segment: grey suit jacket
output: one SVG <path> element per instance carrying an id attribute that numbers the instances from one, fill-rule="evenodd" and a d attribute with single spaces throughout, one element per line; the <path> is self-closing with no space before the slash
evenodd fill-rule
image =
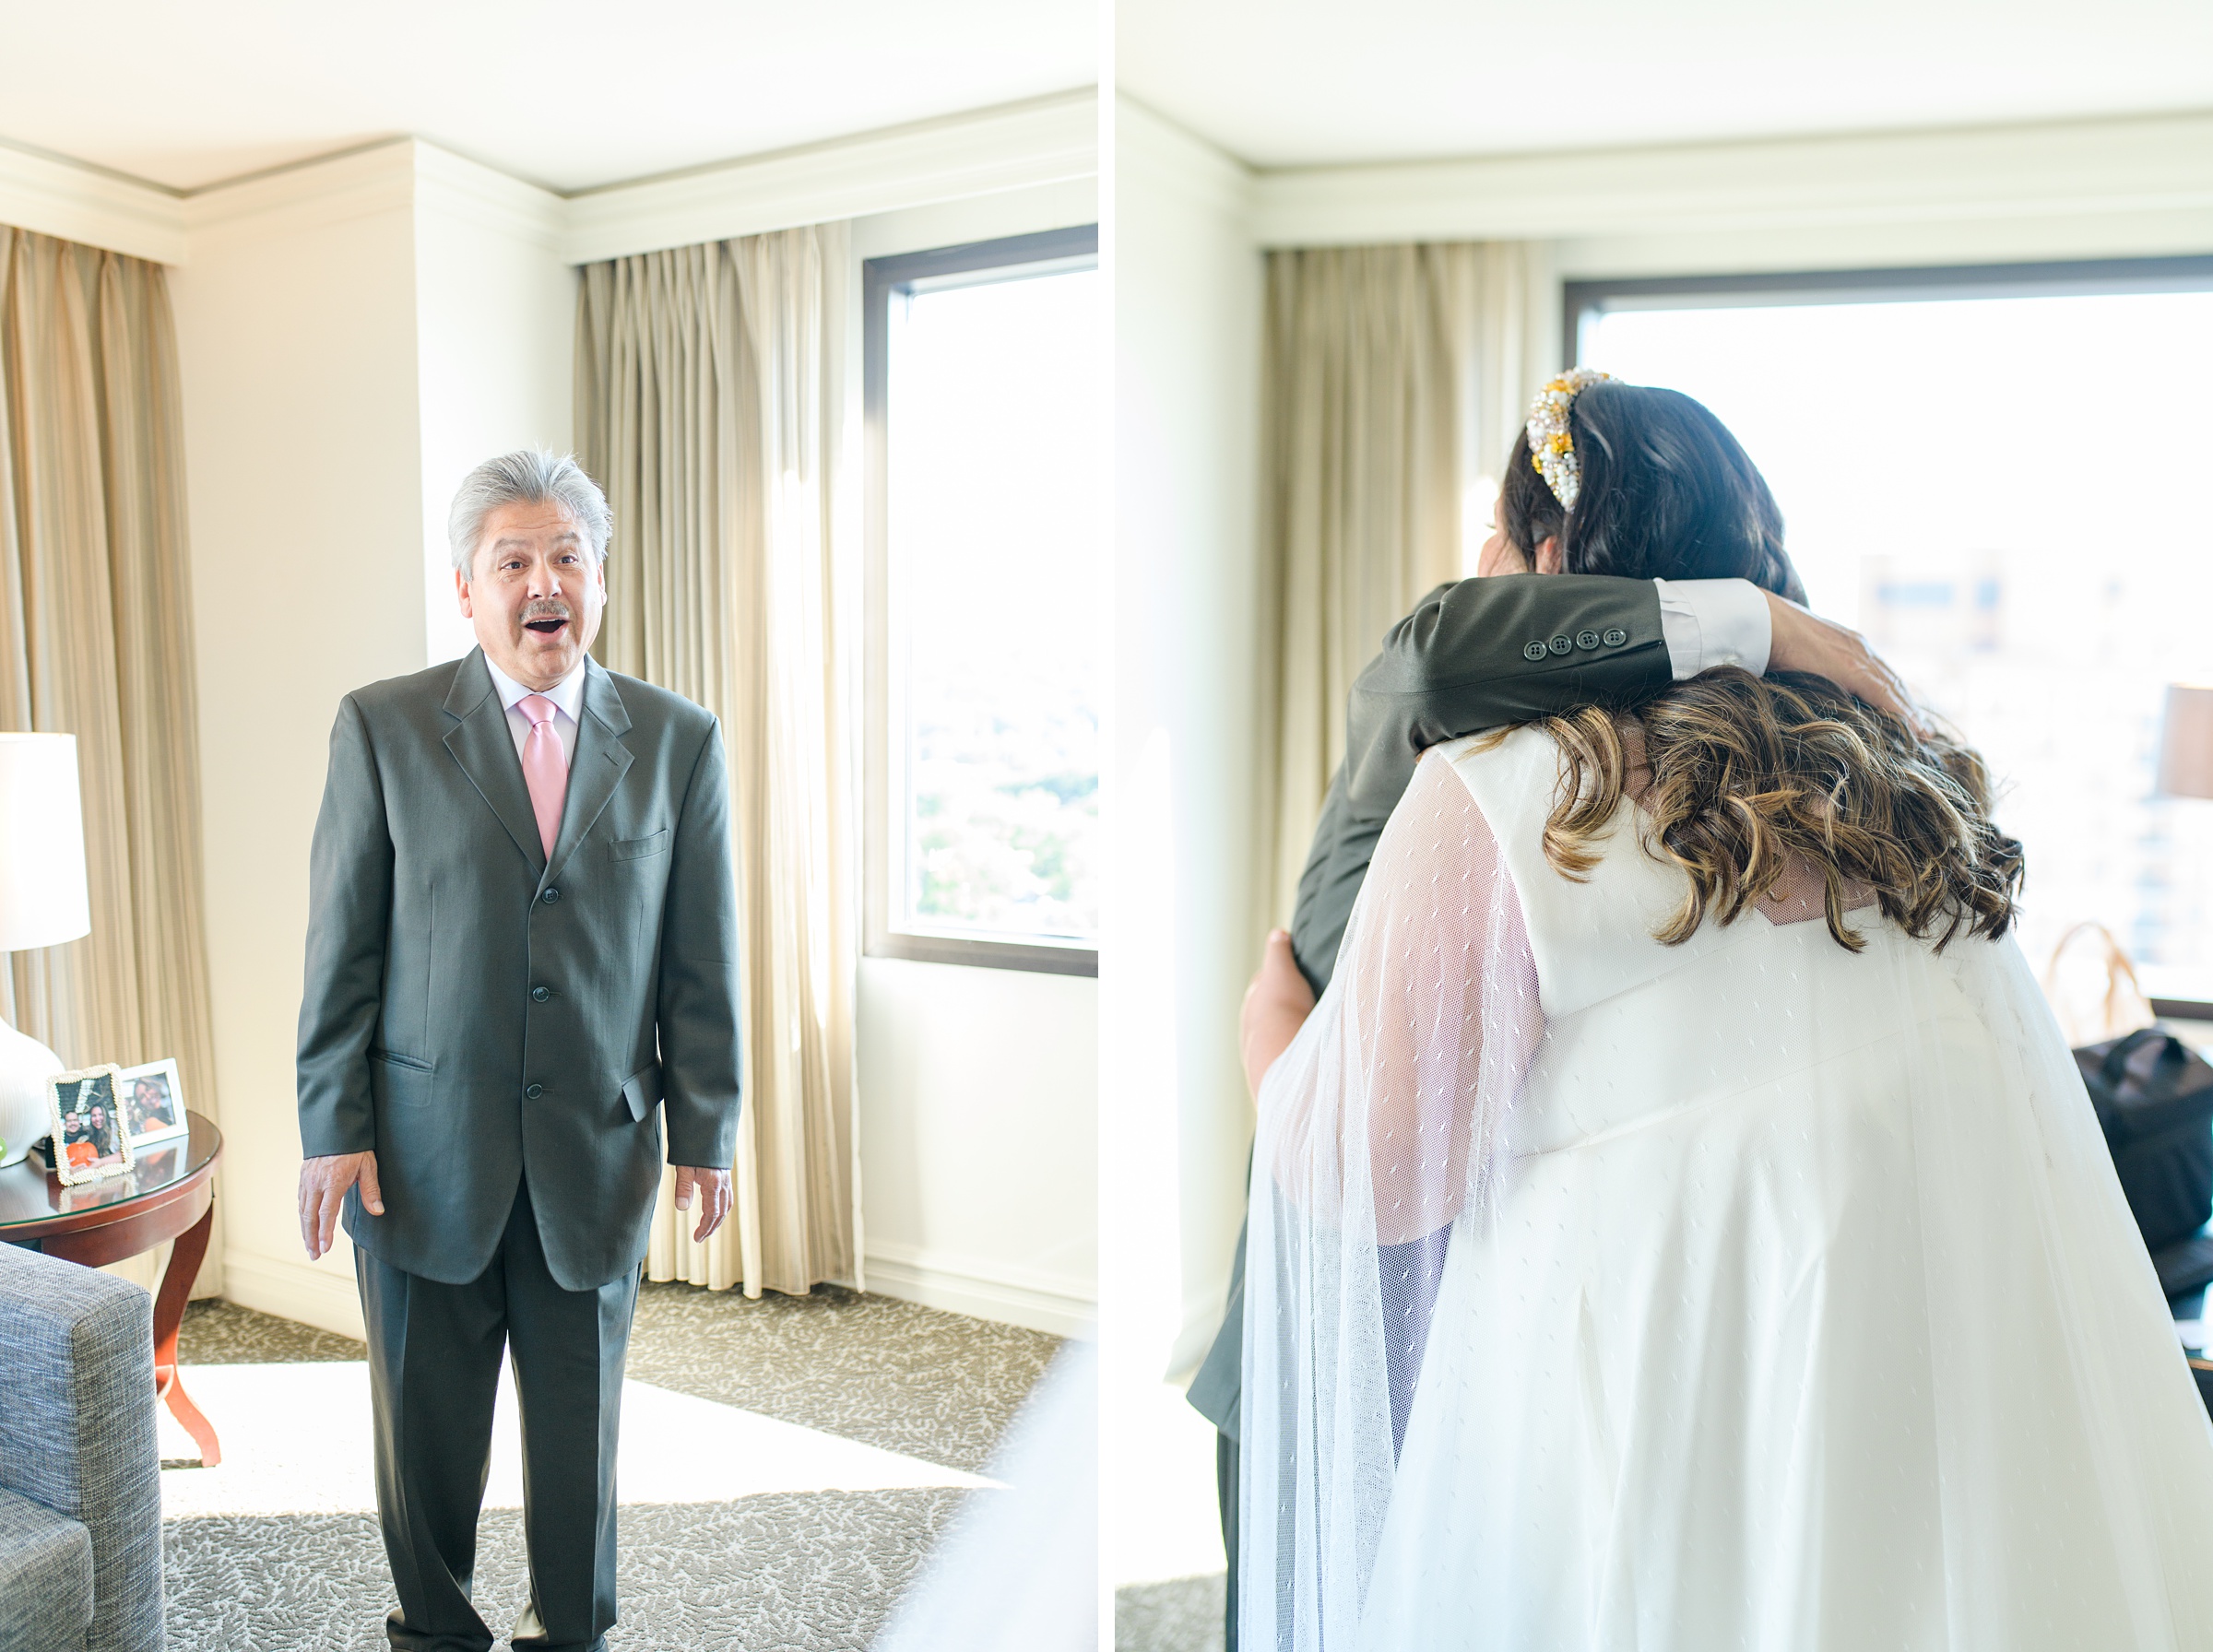
<path id="1" fill-rule="evenodd" d="M 375 1150 L 385 1215 L 370 1216 L 349 1194 L 344 1221 L 354 1242 L 394 1268 L 438 1281 L 466 1282 L 488 1266 L 525 1174 L 553 1278 L 567 1290 L 597 1288 L 641 1260 L 662 1163 L 661 1115 L 673 1163 L 725 1168 L 732 1162 L 739 1103 L 737 946 L 725 764 L 717 720 L 689 700 L 589 662 L 561 832 L 547 858 L 503 710 L 479 650 L 463 660 L 361 689 L 341 702 L 311 859 L 310 921 L 297 1060 L 302 1146 L 306 1156 Z"/>
<path id="2" fill-rule="evenodd" d="M 1423 749 L 1449 739 L 1593 703 L 1626 703 L 1666 687 L 1673 678 L 1656 585 L 1651 581 L 1602 576 L 1530 574 L 1464 580 L 1437 587 L 1385 636 L 1381 651 L 1356 679 L 1349 700 L 1347 756 L 1327 796 L 1301 879 L 1291 931 L 1296 960 L 1318 996 L 1327 987 L 1350 914 L 1383 826 L 1403 794 Z M 1246 1239 L 1239 1233 L 1225 1322 L 1187 1393 L 1192 1405 L 1232 1438 L 1239 1434 Z"/>

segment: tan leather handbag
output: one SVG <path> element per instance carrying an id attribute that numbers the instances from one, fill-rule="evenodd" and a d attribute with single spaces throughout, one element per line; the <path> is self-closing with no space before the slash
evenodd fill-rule
<path id="1" fill-rule="evenodd" d="M 2154 1024 L 2156 1016 L 2149 1000 L 2140 987 L 2132 962 L 2112 932 L 2099 922 L 2077 922 L 2060 938 L 2044 975 L 2043 988 L 2071 1047 L 2080 1047 L 2101 1043 Z"/>

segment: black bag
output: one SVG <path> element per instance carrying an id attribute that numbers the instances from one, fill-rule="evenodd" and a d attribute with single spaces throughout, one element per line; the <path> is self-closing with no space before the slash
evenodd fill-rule
<path id="1" fill-rule="evenodd" d="M 2213 1240 L 2199 1235 L 2213 1214 L 2213 1067 L 2181 1040 L 2155 1028 L 2073 1051 L 2112 1156 L 2119 1180 L 2170 1296 L 2213 1280 Z"/>

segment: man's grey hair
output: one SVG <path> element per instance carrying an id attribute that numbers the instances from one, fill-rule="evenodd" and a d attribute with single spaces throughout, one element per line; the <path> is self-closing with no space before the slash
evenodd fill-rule
<path id="1" fill-rule="evenodd" d="M 605 495 L 570 454 L 557 455 L 545 450 L 519 450 L 485 461 L 469 473 L 456 492 L 449 513 L 448 529 L 453 565 L 465 580 L 473 580 L 473 559 L 489 516 L 499 508 L 511 503 L 558 504 L 579 524 L 588 543 L 594 565 L 603 562 L 611 530 L 611 519 Z"/>

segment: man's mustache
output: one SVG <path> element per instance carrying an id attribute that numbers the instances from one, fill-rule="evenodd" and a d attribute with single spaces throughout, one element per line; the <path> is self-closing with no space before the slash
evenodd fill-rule
<path id="1" fill-rule="evenodd" d="M 527 603 L 520 617 L 520 623 L 526 627 L 535 621 L 547 620 L 574 620 L 573 612 L 565 603 L 551 599 L 542 599 Z"/>

